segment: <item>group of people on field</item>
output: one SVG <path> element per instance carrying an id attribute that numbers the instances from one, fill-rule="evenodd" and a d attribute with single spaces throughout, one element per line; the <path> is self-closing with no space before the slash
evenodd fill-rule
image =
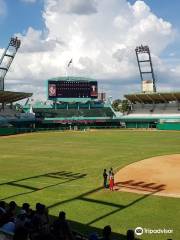
<path id="1" fill-rule="evenodd" d="M 103 173 L 104 185 L 103 183 L 104 188 L 109 188 L 112 192 L 114 189 L 114 173 L 112 168 L 112 166 L 107 174 L 107 170 L 105 168 Z"/>

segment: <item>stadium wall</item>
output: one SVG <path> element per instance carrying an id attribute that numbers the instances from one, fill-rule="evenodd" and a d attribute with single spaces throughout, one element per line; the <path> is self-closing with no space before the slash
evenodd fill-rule
<path id="1" fill-rule="evenodd" d="M 164 123 L 158 123 L 157 125 L 157 129 L 160 130 L 180 130 L 180 122 L 166 122 Z"/>
<path id="2" fill-rule="evenodd" d="M 11 135 L 13 135 L 17 133 L 16 130 L 16 128 L 0 128 L 0 136 Z"/>
<path id="3" fill-rule="evenodd" d="M 150 128 L 150 123 L 142 122 L 126 122 L 126 128 Z"/>
<path id="4" fill-rule="evenodd" d="M 38 130 L 31 128 L 22 128 L 10 127 L 6 127 L 8 128 L 2 127 L 4 128 L 0 128 L 0 136 L 5 136 L 19 134 L 32 132 L 37 131 L 39 131 L 39 128 Z"/>

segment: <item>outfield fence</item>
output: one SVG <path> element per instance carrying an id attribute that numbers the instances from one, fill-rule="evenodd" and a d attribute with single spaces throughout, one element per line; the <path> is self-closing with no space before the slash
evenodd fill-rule
<path id="1" fill-rule="evenodd" d="M 119 127 L 113 126 L 75 126 L 71 127 L 69 126 L 65 126 L 67 127 L 50 128 L 15 128 L 11 127 L 5 128 L 0 128 L 0 136 L 5 136 L 19 134 L 35 132 L 46 131 L 60 131 L 71 130 L 80 131 L 92 129 L 116 129 Z"/>

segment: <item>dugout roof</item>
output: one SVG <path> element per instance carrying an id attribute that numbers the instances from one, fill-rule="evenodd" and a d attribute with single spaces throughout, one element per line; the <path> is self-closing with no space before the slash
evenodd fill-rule
<path id="1" fill-rule="evenodd" d="M 155 92 L 157 93 L 143 93 L 124 95 L 124 97 L 128 100 L 133 103 L 166 103 L 174 101 L 180 101 L 180 92 L 165 93 L 161 93 Z"/>
<path id="2" fill-rule="evenodd" d="M 16 102 L 16 101 L 24 99 L 32 96 L 32 93 L 17 92 L 5 91 L 0 90 L 0 103 L 9 103 Z"/>

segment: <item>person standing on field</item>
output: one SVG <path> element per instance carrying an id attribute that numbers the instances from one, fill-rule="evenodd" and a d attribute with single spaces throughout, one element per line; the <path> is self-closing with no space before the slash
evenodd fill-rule
<path id="1" fill-rule="evenodd" d="M 105 168 L 103 174 L 104 184 L 104 188 L 107 188 L 107 178 L 108 176 Z"/>
<path id="2" fill-rule="evenodd" d="M 114 186 L 114 173 L 112 172 L 110 176 L 110 180 L 109 187 L 112 192 L 114 189 L 113 190 Z"/>
<path id="3" fill-rule="evenodd" d="M 108 173 L 108 178 L 109 184 L 110 186 L 110 181 L 113 171 L 112 167 L 111 167 Z"/>

